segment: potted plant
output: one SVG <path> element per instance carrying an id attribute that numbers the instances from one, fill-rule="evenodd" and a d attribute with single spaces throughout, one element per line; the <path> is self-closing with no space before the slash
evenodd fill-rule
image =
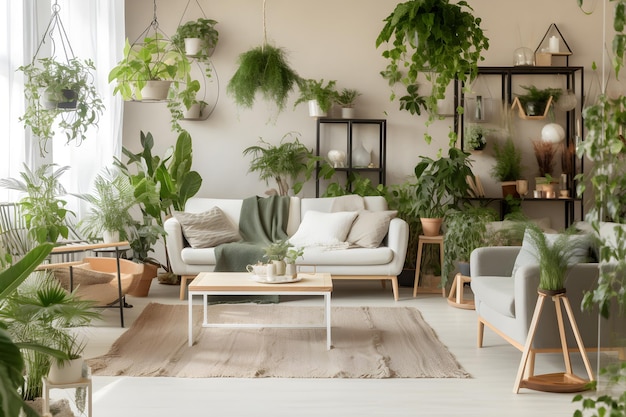
<path id="1" fill-rule="evenodd" d="M 356 100 L 361 94 L 355 89 L 350 89 L 344 88 L 336 95 L 335 100 L 336 103 L 341 106 L 342 112 L 342 118 L 354 118 L 354 105 Z"/>
<path id="2" fill-rule="evenodd" d="M 473 151 L 483 150 L 486 146 L 487 142 L 487 136 L 492 130 L 487 128 L 479 124 L 470 124 L 465 128 L 464 143 L 464 150 L 468 152 Z"/>
<path id="3" fill-rule="evenodd" d="M 442 268 L 442 285 L 444 285 L 457 266 L 460 273 L 465 276 L 470 276 L 469 267 L 470 256 L 472 251 L 477 248 L 482 246 L 486 246 L 487 238 L 487 224 L 497 219 L 495 211 L 487 207 L 477 206 L 467 204 L 459 209 L 452 209 L 446 213 L 444 224 L 445 229 L 444 238 L 444 264 Z"/>
<path id="4" fill-rule="evenodd" d="M 106 168 L 103 173 L 97 175 L 94 181 L 92 194 L 81 194 L 75 195 L 90 204 L 89 213 L 78 224 L 79 228 L 83 231 L 89 240 L 102 238 L 105 243 L 112 243 L 127 239 L 127 229 L 134 221 L 130 211 L 136 203 L 133 187 L 127 177 L 117 170 L 113 171 Z"/>
<path id="5" fill-rule="evenodd" d="M 227 88 L 227 93 L 231 95 L 238 106 L 246 108 L 252 108 L 258 92 L 266 100 L 275 103 L 279 112 L 284 109 L 290 92 L 299 79 L 297 74 L 288 64 L 284 50 L 265 43 L 264 44 L 241 54 L 238 60 L 239 67 L 229 82 Z"/>
<path id="6" fill-rule="evenodd" d="M 503 197 L 510 195 L 518 197 L 516 189 L 516 180 L 521 178 L 521 153 L 512 140 L 509 136 L 505 141 L 504 145 L 500 146 L 498 142 L 494 143 L 494 152 L 495 164 L 490 171 L 493 178 L 502 183 Z"/>
<path id="7" fill-rule="evenodd" d="M 86 345 L 86 342 L 81 335 L 75 334 L 69 334 L 67 338 L 60 339 L 58 349 L 67 354 L 67 359 L 63 358 L 56 358 L 52 360 L 48 374 L 48 379 L 52 382 L 58 384 L 68 384 L 80 381 L 83 376 L 82 372 L 84 360 L 82 354 Z"/>
<path id="8" fill-rule="evenodd" d="M 474 177 L 471 168 L 471 161 L 468 154 L 457 148 L 449 148 L 448 157 L 442 157 L 435 159 L 423 156 L 414 169 L 415 177 L 415 183 L 414 187 L 415 193 L 413 203 L 415 212 L 420 218 L 424 234 L 430 236 L 438 236 L 443 218 L 448 209 L 459 203 L 461 198 L 466 197 L 469 188 L 466 177 Z"/>
<path id="9" fill-rule="evenodd" d="M 385 43 L 389 45 L 382 54 L 389 62 L 385 71 L 381 73 L 392 84 L 401 83 L 409 94 L 416 94 L 418 78 L 424 77 L 432 86 L 430 95 L 425 98 L 425 107 L 429 115 L 427 126 L 435 120 L 437 115 L 437 100 L 445 98 L 445 92 L 449 84 L 456 79 L 468 86 L 478 73 L 478 62 L 482 60 L 481 53 L 489 47 L 489 43 L 480 26 L 482 20 L 473 16 L 471 7 L 464 1 L 452 3 L 448 0 L 425 1 L 421 0 L 410 0 L 396 6 L 393 12 L 384 20 L 385 24 L 376 40 L 376 48 Z M 426 132 L 425 139 L 430 144 L 431 136 Z M 451 146 L 457 138 L 451 138 Z M 407 106 L 406 110 L 415 109 Z M 395 99 L 395 93 L 390 98 Z"/>
<path id="10" fill-rule="evenodd" d="M 292 131 L 283 136 L 279 145 L 273 145 L 261 139 L 257 145 L 246 148 L 243 152 L 244 156 L 251 155 L 253 156 L 248 172 L 258 172 L 260 179 L 265 181 L 267 185 L 272 177 L 278 185 L 278 194 L 283 196 L 288 194 L 290 187 L 288 180 L 295 180 L 303 173 L 308 179 L 315 168 L 314 161 L 317 160 L 312 151 L 299 141 L 298 137 Z M 293 188 L 295 195 L 301 191 L 303 183 L 294 183 Z M 293 137 L 293 142 L 288 140 Z"/>
<path id="11" fill-rule="evenodd" d="M 272 243 L 264 248 L 264 256 L 270 263 L 274 264 L 275 268 L 275 272 L 277 276 L 284 276 L 286 272 L 286 264 L 285 259 L 287 256 L 290 247 L 292 247 L 288 240 L 279 240 Z"/>
<path id="12" fill-rule="evenodd" d="M 179 49 L 185 51 L 186 55 L 190 56 L 205 63 L 213 53 L 219 38 L 219 33 L 215 28 L 217 21 L 210 19 L 200 18 L 194 21 L 189 21 L 182 25 L 178 26 L 176 32 L 172 38 L 172 43 Z"/>
<path id="13" fill-rule="evenodd" d="M 300 247 L 295 248 L 292 246 L 290 246 L 287 251 L 286 256 L 285 254 L 284 260 L 286 264 L 285 275 L 286 275 L 292 278 L 296 278 L 297 274 L 296 262 L 298 258 L 302 257 L 304 253 L 304 249 Z"/>
<path id="14" fill-rule="evenodd" d="M 104 106 L 93 82 L 95 67 L 91 60 L 82 61 L 76 58 L 72 58 L 66 62 L 60 62 L 52 58 L 41 58 L 28 65 L 19 68 L 24 74 L 25 78 L 24 89 L 26 104 L 25 114 L 20 119 L 40 141 L 40 148 L 43 154 L 46 148 L 47 141 L 53 138 L 55 133 L 53 126 L 57 121 L 59 127 L 66 135 L 68 143 L 75 140 L 79 143 L 86 138 L 87 129 L 92 125 L 97 127 L 100 117 L 104 110 Z"/>
<path id="15" fill-rule="evenodd" d="M 190 61 L 181 50 L 175 47 L 161 35 L 156 33 L 154 37 L 147 37 L 143 39 L 143 43 L 139 43 L 132 45 L 126 40 L 124 51 L 124 58 L 109 72 L 109 82 L 116 82 L 113 94 L 119 94 L 125 100 L 167 100 L 171 84 L 176 90 L 191 81 L 190 75 L 191 67 Z"/>
<path id="16" fill-rule="evenodd" d="M 529 86 L 520 86 L 527 92 L 524 94 L 517 95 L 520 105 L 526 116 L 533 117 L 545 117 L 548 110 L 548 100 L 552 103 L 557 102 L 562 93 L 562 89 L 556 88 L 552 88 L 540 89 L 535 86 L 531 85 Z"/>
<path id="17" fill-rule="evenodd" d="M 326 85 L 324 85 L 324 80 L 304 79 L 299 82 L 300 97 L 295 102 L 294 107 L 303 102 L 307 102 L 309 107 L 309 115 L 312 117 L 326 117 L 332 106 L 332 105 L 336 100 L 337 94 L 334 87 L 337 81 L 333 80 L 328 81 Z"/>
<path id="18" fill-rule="evenodd" d="M 59 179 L 62 174 L 69 169 L 69 165 L 54 170 L 55 164 L 44 164 L 32 172 L 24 163 L 24 170 L 20 175 L 22 179 L 9 178 L 0 180 L 0 187 L 20 191 L 25 194 L 18 203 L 27 228 L 30 238 L 39 243 L 56 243 L 59 237 L 67 239 L 69 234 L 66 216 L 73 213 L 65 208 L 67 202 L 61 198 L 66 192 Z"/>

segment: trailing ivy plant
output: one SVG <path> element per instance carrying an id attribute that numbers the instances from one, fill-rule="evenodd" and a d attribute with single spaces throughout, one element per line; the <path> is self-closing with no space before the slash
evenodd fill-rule
<path id="1" fill-rule="evenodd" d="M 467 85 L 477 76 L 478 62 L 482 60 L 481 53 L 489 47 L 489 43 L 480 26 L 481 19 L 473 16 L 472 9 L 465 0 L 453 4 L 446 0 L 411 0 L 397 5 L 393 12 L 384 20 L 385 25 L 375 41 L 377 49 L 382 43 L 388 43 L 388 48 L 381 53 L 389 62 L 385 71 L 380 74 L 392 84 L 401 83 L 407 90 L 401 109 L 420 114 L 419 107 L 424 107 L 429 116 L 426 125 L 431 125 L 437 116 L 437 100 L 444 99 L 446 89 L 453 80 L 457 79 Z M 417 98 L 417 85 L 420 74 L 433 86 L 429 96 L 424 97 L 424 102 Z M 431 143 L 432 138 L 427 132 L 424 137 L 427 143 Z M 451 147 L 456 139 L 453 131 L 450 135 Z M 395 93 L 391 94 L 391 101 L 396 98 Z"/>

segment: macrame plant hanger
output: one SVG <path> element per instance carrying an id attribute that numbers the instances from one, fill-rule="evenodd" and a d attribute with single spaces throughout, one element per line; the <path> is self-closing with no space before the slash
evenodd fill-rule
<path id="1" fill-rule="evenodd" d="M 211 54 L 210 53 L 206 65 L 209 67 L 203 70 L 200 63 L 196 60 L 193 61 L 195 65 L 202 73 L 206 75 L 202 77 L 202 101 L 207 104 L 208 110 L 204 111 L 199 119 L 186 119 L 189 120 L 205 120 L 209 118 L 216 108 L 220 96 L 219 77 L 213 62 L 210 58 Z M 216 85 L 213 104 L 209 105 L 206 101 L 208 90 L 208 85 L 207 78 L 215 79 Z M 192 4 L 192 0 L 188 0 L 186 4 L 178 24 L 179 28 L 182 24 L 186 14 Z M 193 0 L 195 4 L 198 8 L 204 19 L 208 18 L 198 0 Z"/>

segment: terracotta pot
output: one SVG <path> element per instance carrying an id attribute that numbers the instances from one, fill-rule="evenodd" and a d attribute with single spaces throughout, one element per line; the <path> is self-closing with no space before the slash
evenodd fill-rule
<path id="1" fill-rule="evenodd" d="M 158 266 L 153 264 L 147 263 L 143 263 L 143 272 L 139 280 L 137 280 L 129 290 L 128 294 L 135 297 L 145 297 L 148 295 L 151 284 L 153 279 L 157 276 Z"/>
<path id="2" fill-rule="evenodd" d="M 422 231 L 425 236 L 436 236 L 440 235 L 440 231 L 443 219 L 441 218 L 421 218 Z"/>

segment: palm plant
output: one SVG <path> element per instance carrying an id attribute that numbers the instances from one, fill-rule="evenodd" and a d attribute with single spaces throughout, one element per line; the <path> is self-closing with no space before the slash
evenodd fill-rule
<path id="1" fill-rule="evenodd" d="M 119 171 L 106 168 L 103 173 L 97 175 L 94 181 L 94 189 L 93 194 L 81 194 L 77 196 L 91 204 L 89 214 L 80 221 L 78 225 L 89 239 L 101 238 L 104 232 L 119 232 L 119 238 L 123 240 L 127 239 L 127 228 L 134 223 L 130 210 L 136 203 L 134 195 L 134 190 L 128 178 Z"/>
<path id="2" fill-rule="evenodd" d="M 292 133 L 288 133 L 281 139 L 280 146 L 273 145 L 260 138 L 260 145 L 252 146 L 244 149 L 243 154 L 246 155 L 252 154 L 253 158 L 248 172 L 258 172 L 261 180 L 264 180 L 268 185 L 271 178 L 276 180 L 279 190 L 279 195 L 287 195 L 289 188 L 288 179 L 297 179 L 300 174 L 304 173 L 308 179 L 316 165 L 312 162 L 316 161 L 313 151 L 300 142 L 297 137 L 291 142 L 285 140 L 295 135 Z M 302 187 L 302 183 L 297 183 L 293 185 L 294 193 L 299 193 Z"/>
<path id="3" fill-rule="evenodd" d="M 39 345 L 58 350 L 62 349 L 70 344 L 72 338 L 71 327 L 88 325 L 93 320 L 99 318 L 99 313 L 92 309 L 94 302 L 78 299 L 74 293 L 67 293 L 58 281 L 48 276 L 43 271 L 32 275 L 14 292 L 3 301 L 0 316 L 3 320 L 12 339 L 17 343 L 27 347 L 31 344 Z M 25 361 L 26 377 L 22 391 L 22 398 L 27 401 L 42 396 L 42 378 L 47 375 L 49 371 L 51 358 L 48 353 L 37 350 L 23 349 L 22 354 Z M 68 358 L 67 351 L 64 357 Z"/>
<path id="4" fill-rule="evenodd" d="M 0 186 L 6 188 L 20 191 L 26 194 L 18 203 L 31 238 L 38 243 L 56 242 L 59 237 L 67 238 L 69 234 L 69 229 L 66 223 L 66 216 L 73 213 L 65 208 L 67 202 L 59 197 L 67 194 L 59 180 L 60 176 L 70 168 L 66 166 L 54 170 L 55 164 L 45 164 L 33 171 L 24 163 L 24 170 L 20 175 L 22 180 L 11 178 L 0 180 Z"/>

